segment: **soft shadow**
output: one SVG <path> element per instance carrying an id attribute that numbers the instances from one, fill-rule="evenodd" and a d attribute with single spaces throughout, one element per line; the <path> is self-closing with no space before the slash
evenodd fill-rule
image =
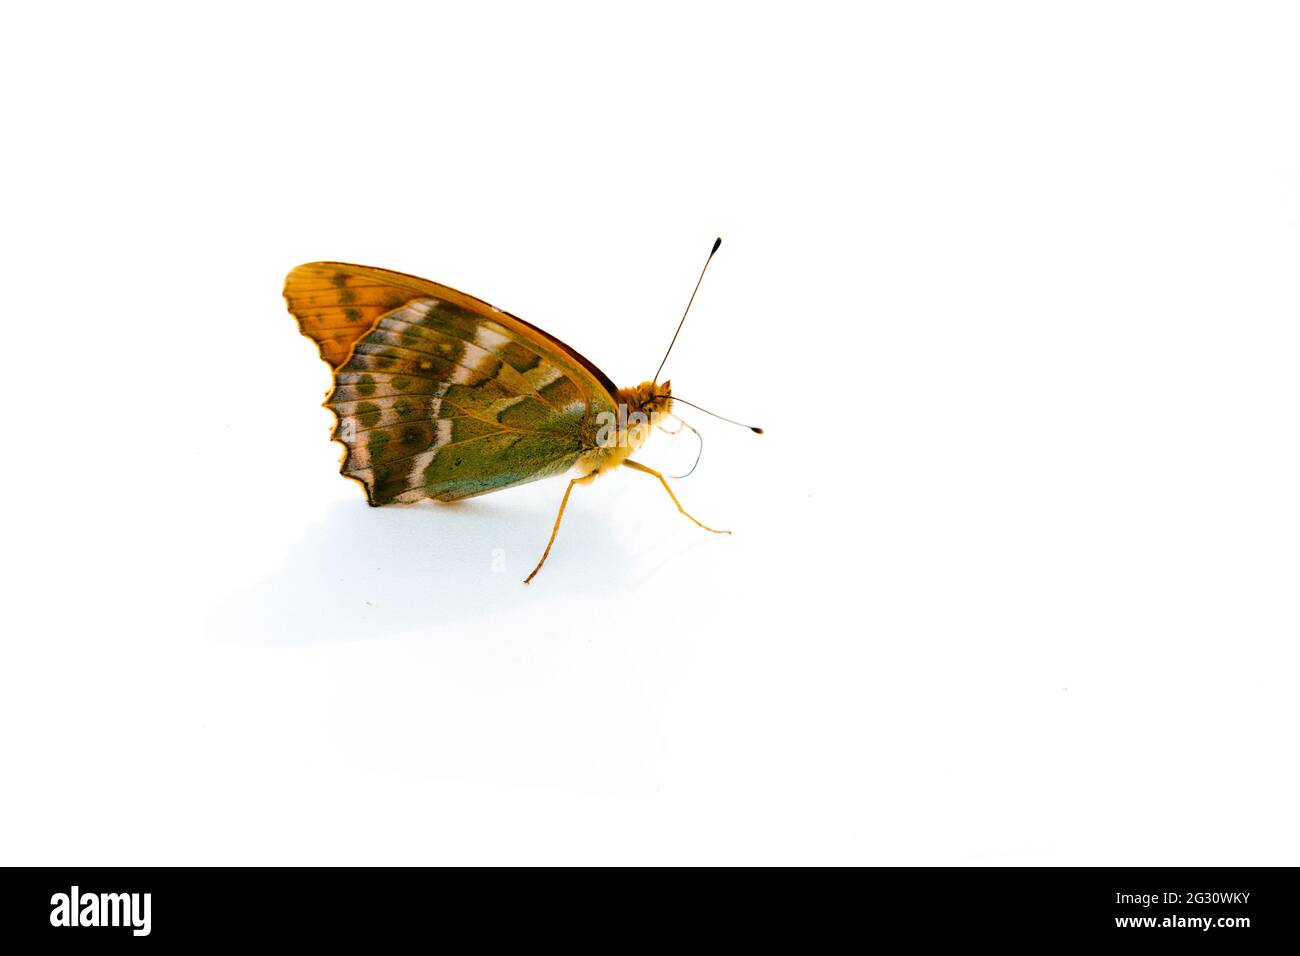
<path id="1" fill-rule="evenodd" d="M 209 621 L 209 631 L 217 640 L 285 646 L 364 640 L 530 606 L 547 604 L 562 596 L 603 594 L 622 588 L 626 574 L 626 555 L 598 515 L 569 512 L 546 567 L 529 586 L 521 583 L 540 555 L 555 514 L 517 500 L 505 503 L 474 501 L 451 505 L 426 504 L 372 508 L 360 500 L 339 503 L 293 547 L 283 567 L 269 578 L 217 607 Z"/>

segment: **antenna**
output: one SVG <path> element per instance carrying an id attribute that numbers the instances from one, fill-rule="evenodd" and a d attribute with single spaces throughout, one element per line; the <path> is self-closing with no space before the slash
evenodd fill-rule
<path id="1" fill-rule="evenodd" d="M 763 429 L 759 427 L 745 424 L 710 411 L 700 406 L 672 395 L 660 395 L 655 398 L 667 398 L 674 402 L 680 402 L 703 412 L 721 420 L 747 428 L 757 434 L 764 434 Z"/>
<path id="2" fill-rule="evenodd" d="M 659 375 L 673 347 L 694 299 L 709 263 L 720 247 L 722 240 L 719 236 L 715 241 L 703 267 L 687 306 L 661 363 L 652 380 L 657 383 L 659 379 Z"/>

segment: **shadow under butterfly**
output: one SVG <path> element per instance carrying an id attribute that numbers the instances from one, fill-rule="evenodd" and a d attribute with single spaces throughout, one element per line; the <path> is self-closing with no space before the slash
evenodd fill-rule
<path id="1" fill-rule="evenodd" d="M 355 501 L 338 501 L 290 547 L 280 568 L 266 578 L 230 596 L 210 613 L 206 630 L 221 642 L 268 646 L 300 646 L 363 641 L 470 620 L 479 621 L 496 611 L 511 612 L 539 601 L 548 603 L 576 593 L 587 599 L 619 593 L 632 578 L 656 574 L 656 555 L 630 555 L 605 521 L 580 520 L 574 530 L 599 573 L 560 579 L 558 588 L 520 590 L 515 572 L 529 568 L 536 555 L 511 543 L 523 514 L 533 524 L 546 520 L 551 510 L 533 495 L 525 503 L 481 502 L 472 507 L 370 509 Z"/>
<path id="2" fill-rule="evenodd" d="M 530 582 L 547 560 L 574 488 L 618 467 L 632 469 L 658 480 L 679 512 L 707 532 L 730 534 L 703 524 L 683 508 L 663 474 L 630 458 L 673 415 L 674 402 L 699 407 L 673 396 L 670 381 L 657 381 L 720 241 L 714 243 L 655 377 L 634 387 L 620 388 L 592 362 L 547 332 L 469 295 L 431 281 L 379 268 L 331 262 L 310 263 L 295 268 L 286 279 L 285 298 L 303 333 L 314 341 L 334 372 L 334 385 L 325 403 L 337 417 L 333 437 L 346 447 L 341 472 L 363 484 L 371 506 L 431 499 L 448 503 L 572 471 L 544 552 L 525 582 Z"/>

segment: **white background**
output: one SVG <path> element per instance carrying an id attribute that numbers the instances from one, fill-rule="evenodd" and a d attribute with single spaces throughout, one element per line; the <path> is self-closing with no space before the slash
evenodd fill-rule
<path id="1" fill-rule="evenodd" d="M 1300 214 L 1300 30 L 1287 4 L 1166 4 L 578 5 L 235 4 L 27 5 L 6 10 L 1 38 L 5 373 L 3 662 L 0 673 L 0 861 L 27 864 L 432 863 L 1295 864 L 1300 844 L 1296 758 L 1300 452 L 1297 447 Z M 763 437 L 693 414 L 707 442 L 699 471 L 676 487 L 688 508 L 736 533 L 711 537 L 680 518 L 652 479 L 628 471 L 577 490 L 550 563 L 531 587 L 519 583 L 544 544 L 564 483 L 555 479 L 452 507 L 371 508 L 338 469 L 322 399 L 330 374 L 282 306 L 282 275 L 313 258 L 360 261 L 424 275 L 476 294 L 559 335 L 627 385 L 653 372 L 714 235 L 726 237 L 666 371 L 679 395 L 767 428 Z M 691 441 L 656 435 L 641 457 L 671 470 L 694 453 Z"/>

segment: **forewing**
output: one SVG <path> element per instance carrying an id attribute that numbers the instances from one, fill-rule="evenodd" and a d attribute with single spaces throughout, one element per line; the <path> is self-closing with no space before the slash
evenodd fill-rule
<path id="1" fill-rule="evenodd" d="M 316 342 L 324 360 L 337 370 L 349 357 L 354 345 L 371 330 L 380 316 L 416 298 L 427 297 L 504 325 L 514 336 L 556 350 L 563 365 L 573 366 L 579 379 L 606 392 L 611 402 L 616 402 L 616 386 L 597 366 L 550 334 L 513 315 L 456 289 L 408 274 L 373 267 L 335 262 L 313 262 L 296 267 L 286 278 L 284 293 L 290 312 L 297 318 L 301 332 Z"/>

